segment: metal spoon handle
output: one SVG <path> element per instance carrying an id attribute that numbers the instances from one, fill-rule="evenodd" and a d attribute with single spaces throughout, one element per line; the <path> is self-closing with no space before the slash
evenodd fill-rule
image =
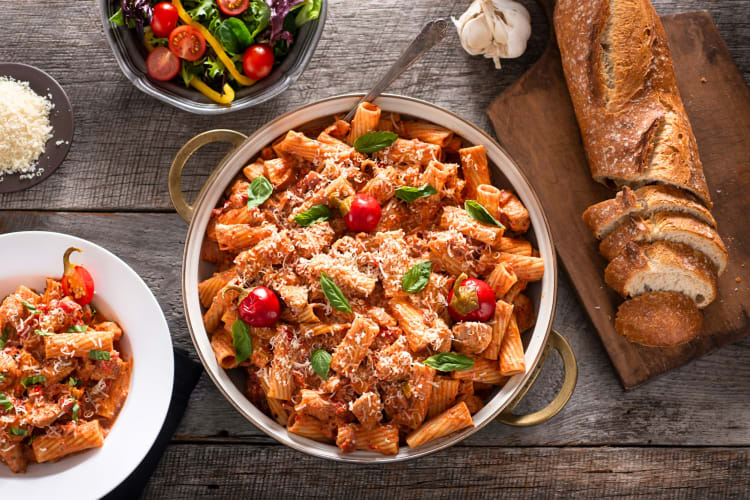
<path id="1" fill-rule="evenodd" d="M 355 114 L 356 110 L 360 103 L 373 101 L 380 94 L 397 78 L 427 51 L 443 39 L 448 30 L 449 22 L 445 19 L 437 19 L 427 23 L 416 37 L 389 69 L 377 82 L 373 87 L 344 118 L 345 121 L 351 121 Z"/>

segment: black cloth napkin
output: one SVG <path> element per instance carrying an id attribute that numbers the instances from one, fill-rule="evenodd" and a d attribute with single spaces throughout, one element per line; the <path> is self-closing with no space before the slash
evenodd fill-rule
<path id="1" fill-rule="evenodd" d="M 105 500 L 130 500 L 139 498 L 146 485 L 158 464 L 172 436 L 176 430 L 186 410 L 190 396 L 199 379 L 203 369 L 202 365 L 190 359 L 186 352 L 180 349 L 174 349 L 174 363 L 175 367 L 173 391 L 167 416 L 160 432 L 155 442 L 142 462 L 117 488 L 104 497 Z"/>

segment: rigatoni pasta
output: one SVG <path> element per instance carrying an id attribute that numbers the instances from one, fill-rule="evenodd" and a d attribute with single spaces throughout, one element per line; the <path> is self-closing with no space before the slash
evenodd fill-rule
<path id="1" fill-rule="evenodd" d="M 79 266 L 70 265 L 74 273 L 68 272 L 59 280 L 48 278 L 45 292 L 41 295 L 22 285 L 0 303 L 0 459 L 14 472 L 25 472 L 28 464 L 54 461 L 89 448 L 101 447 L 128 395 L 132 362 L 122 359 L 119 345 L 124 333 L 118 324 L 108 320 L 91 305 L 94 283 L 87 271 Z"/>
<path id="2" fill-rule="evenodd" d="M 218 249 L 205 253 L 216 272 L 198 285 L 206 329 L 221 367 L 245 371 L 247 397 L 293 435 L 336 445 L 344 452 L 364 450 L 397 455 L 401 443 L 418 446 L 473 425 L 472 416 L 511 375 L 526 371 L 520 327 L 533 326 L 531 302 L 521 291 L 544 274 L 544 264 L 523 234 L 528 228 L 528 213 L 513 192 L 492 187 L 488 159 L 483 146 L 467 144 L 452 131 L 420 120 L 403 120 L 399 115 L 382 113 L 375 104 L 360 104 L 351 124 L 339 119 L 323 129 L 286 132 L 242 170 L 214 211 L 205 238 Z M 487 286 L 482 294 L 465 284 L 481 281 Z M 252 295 L 262 289 L 265 302 Z"/>

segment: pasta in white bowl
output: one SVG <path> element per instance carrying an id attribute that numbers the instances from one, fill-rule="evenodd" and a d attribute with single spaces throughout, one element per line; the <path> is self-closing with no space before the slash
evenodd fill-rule
<path id="1" fill-rule="evenodd" d="M 39 376 L 23 370 L 35 370 L 34 361 L 18 368 L 0 367 L 5 379 L 0 391 L 5 397 L 2 413 L 3 450 L 10 445 L 28 447 L 28 463 L 7 463 L 15 457 L 11 454 L 0 456 L 14 471 L 0 463 L 0 482 L 3 494 L 10 498 L 47 498 L 52 491 L 77 491 L 86 498 L 100 498 L 124 480 L 139 464 L 153 444 L 165 419 L 171 398 L 173 375 L 173 354 L 170 334 L 162 311 L 148 287 L 128 265 L 107 250 L 83 239 L 59 233 L 33 231 L 0 234 L 0 261 L 15 263 L 0 270 L 0 298 L 11 297 L 6 306 L 16 298 L 24 299 L 31 309 L 16 319 L 39 332 L 23 332 L 19 340 L 17 321 L 2 316 L 8 335 L 1 351 L 16 354 L 23 350 L 40 359 Z M 71 260 L 89 272 L 95 284 L 94 296 L 84 297 L 73 282 L 67 288 L 59 280 L 63 273 L 63 253 L 70 247 L 81 249 Z M 48 406 L 55 408 L 54 422 L 30 421 L 22 411 L 25 397 L 51 396 L 67 388 L 71 390 L 50 399 Z M 56 303 L 55 295 L 61 295 L 60 307 L 72 313 L 56 315 L 48 306 Z M 95 400 L 99 382 L 104 393 L 99 405 Z M 92 372 L 113 369 L 112 377 Z M 34 349 L 34 339 L 43 343 Z M 14 380 L 23 381 L 23 390 Z M 15 439 L 5 440 L 6 432 Z M 78 367 L 56 380 L 74 366 Z"/>

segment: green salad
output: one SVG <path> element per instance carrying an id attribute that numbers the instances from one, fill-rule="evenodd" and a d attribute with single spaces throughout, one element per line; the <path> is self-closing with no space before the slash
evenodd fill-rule
<path id="1" fill-rule="evenodd" d="M 174 81 L 196 89 L 218 103 L 229 104 L 234 100 L 234 91 L 266 77 L 287 55 L 301 26 L 319 17 L 323 0 L 122 0 L 120 7 L 110 18 L 111 22 L 136 31 L 142 39 L 148 53 L 146 64 L 149 76 L 158 81 Z"/>

